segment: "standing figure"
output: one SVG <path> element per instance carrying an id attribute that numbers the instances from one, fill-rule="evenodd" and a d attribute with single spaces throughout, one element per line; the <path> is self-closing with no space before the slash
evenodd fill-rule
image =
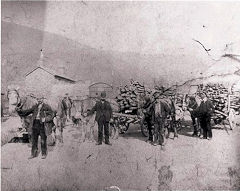
<path id="1" fill-rule="evenodd" d="M 189 99 L 188 103 L 187 108 L 190 113 L 191 118 L 193 127 L 193 132 L 192 136 L 199 136 L 200 134 L 199 129 L 200 131 L 199 127 L 198 120 L 193 114 L 193 110 L 195 110 L 198 106 L 197 102 L 195 98 L 196 97 L 190 96 Z"/>
<path id="2" fill-rule="evenodd" d="M 169 138 L 170 132 L 171 131 L 175 132 L 174 133 L 174 137 L 178 137 L 176 123 L 176 108 L 174 103 L 173 100 L 169 99 L 164 96 L 163 97 L 156 100 L 155 104 L 154 113 L 155 113 L 154 126 L 155 131 L 154 134 L 154 144 L 152 145 L 156 146 L 158 144 L 162 146 L 166 145 L 164 144 L 165 140 L 164 141 L 164 136 L 166 129 L 168 132 L 168 133 L 165 138 Z"/>
<path id="3" fill-rule="evenodd" d="M 119 122 L 119 117 L 117 116 L 113 116 L 112 119 L 111 118 L 109 125 L 110 123 L 110 135 L 112 138 L 113 139 L 118 139 L 119 135 L 120 126 L 118 125 L 120 125 Z M 114 100 L 109 100 L 109 102 L 111 105 L 113 112 L 117 113 L 121 111 L 120 110 L 118 103 Z"/>
<path id="4" fill-rule="evenodd" d="M 72 103 L 73 103 L 71 99 L 68 94 L 69 93 L 66 93 L 62 102 L 63 104 L 64 109 L 67 117 L 67 121 L 70 121 L 71 115 L 71 111 Z"/>
<path id="5" fill-rule="evenodd" d="M 146 142 L 154 143 L 153 142 L 153 131 L 152 133 L 154 122 L 154 114 L 155 116 L 154 108 L 154 104 L 151 100 L 149 96 L 146 96 L 145 99 L 144 106 L 143 104 L 143 109 L 144 119 L 147 125 L 149 136 L 147 141 Z"/>
<path id="6" fill-rule="evenodd" d="M 95 105 L 87 114 L 87 116 L 94 114 L 95 111 L 96 113 L 95 121 L 96 120 L 98 124 L 98 141 L 96 144 L 96 145 L 100 145 L 102 144 L 103 134 L 103 129 L 104 127 L 105 143 L 105 144 L 110 145 L 112 144 L 109 141 L 109 122 L 112 117 L 112 108 L 109 102 L 107 101 L 106 100 L 106 92 L 101 92 L 101 97 L 100 101 L 97 101 Z"/>
<path id="7" fill-rule="evenodd" d="M 208 99 L 206 93 L 202 93 L 200 97 L 201 97 L 202 100 L 200 106 L 194 110 L 193 111 L 193 115 L 199 117 L 201 129 L 203 130 L 203 138 L 211 140 L 212 138 L 212 132 L 211 121 L 211 117 L 214 111 L 214 108 L 212 102 L 209 100 Z"/>
<path id="8" fill-rule="evenodd" d="M 16 109 L 20 116 L 27 116 L 31 114 L 33 115 L 32 139 L 32 147 L 31 156 L 28 158 L 31 159 L 37 157 L 38 147 L 38 138 L 40 134 L 41 139 L 41 143 L 42 159 L 45 159 L 47 155 L 47 135 L 49 135 L 52 130 L 53 125 L 54 127 L 53 121 L 54 113 L 49 105 L 43 103 L 43 97 L 39 98 L 37 98 L 38 103 L 31 108 L 29 109 L 23 110 L 17 107 Z"/>
<path id="9" fill-rule="evenodd" d="M 59 100 L 57 105 L 56 118 L 54 118 L 54 123 L 56 127 L 55 131 L 57 130 L 59 134 L 59 142 L 62 143 L 63 143 L 63 128 L 65 127 L 66 123 L 66 117 L 67 119 L 66 113 L 64 109 L 63 102 L 61 101 L 61 97 L 59 97 Z"/>

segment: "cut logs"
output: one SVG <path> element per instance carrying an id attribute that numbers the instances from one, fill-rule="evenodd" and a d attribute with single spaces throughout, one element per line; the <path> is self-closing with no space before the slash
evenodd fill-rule
<path id="1" fill-rule="evenodd" d="M 116 98 L 117 103 L 119 104 L 120 112 L 123 113 L 133 114 L 137 114 L 137 112 L 140 96 L 146 92 L 145 86 L 136 81 L 131 80 L 129 87 L 128 85 L 127 85 L 119 87 L 119 94 Z"/>

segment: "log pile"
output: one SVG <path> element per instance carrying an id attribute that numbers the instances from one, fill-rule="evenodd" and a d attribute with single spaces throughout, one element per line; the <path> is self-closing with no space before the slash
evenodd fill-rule
<path id="1" fill-rule="evenodd" d="M 182 94 L 176 94 L 176 89 L 172 88 L 167 89 L 162 86 L 155 85 L 154 89 L 150 89 L 146 87 L 142 84 L 136 81 L 132 80 L 131 79 L 130 85 L 127 85 L 119 87 L 119 94 L 116 98 L 117 103 L 119 104 L 120 112 L 121 113 L 132 114 L 136 114 L 138 108 L 139 102 L 143 94 L 149 95 L 153 95 L 156 99 L 160 95 L 165 97 L 174 98 L 176 99 L 176 104 L 180 107 L 182 107 L 183 103 L 184 95 Z"/>
<path id="2" fill-rule="evenodd" d="M 144 93 L 146 93 L 146 89 L 143 85 L 136 81 L 134 81 L 132 80 L 129 86 L 127 85 L 124 86 L 119 88 L 119 94 L 116 98 L 117 103 L 119 104 L 119 108 L 121 113 L 136 114 L 138 107 L 138 100 L 140 95 Z"/>
<path id="3" fill-rule="evenodd" d="M 232 86 L 231 90 L 234 95 L 239 95 L 240 97 L 240 83 L 236 83 Z"/>
<path id="4" fill-rule="evenodd" d="M 213 104 L 215 109 L 222 112 L 227 112 L 227 108 L 228 94 L 228 89 L 226 88 L 221 84 L 214 84 L 212 85 L 207 85 L 203 88 L 203 92 L 207 94 L 209 99 L 210 100 L 211 100 Z"/>
<path id="5" fill-rule="evenodd" d="M 234 109 L 237 113 L 238 115 L 240 112 L 240 96 L 236 95 L 231 95 L 229 96 L 229 100 L 230 106 L 228 107 Z"/>
<path id="6" fill-rule="evenodd" d="M 213 104 L 215 111 L 217 111 L 213 117 L 214 120 L 217 124 L 217 121 L 221 121 L 227 117 L 222 113 L 228 113 L 228 89 L 221 84 L 208 84 L 204 87 L 201 86 L 198 93 L 202 92 L 207 94 L 209 99 Z"/>

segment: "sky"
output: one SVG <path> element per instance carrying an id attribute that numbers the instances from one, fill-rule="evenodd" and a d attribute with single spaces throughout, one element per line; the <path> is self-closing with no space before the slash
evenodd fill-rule
<path id="1" fill-rule="evenodd" d="M 200 1 L 196 2 L 190 1 L 183 2 L 177 1 L 151 1 L 147 2 L 131 1 L 108 1 L 104 2 L 82 1 L 25 1 L 11 2 L 7 1 L 2 3 L 2 21 L 9 22 L 59 35 L 73 40 L 92 48 L 105 51 L 110 54 L 114 52 L 127 53 L 135 53 L 143 55 L 148 55 L 161 56 L 158 62 L 151 63 L 151 59 L 143 66 L 137 62 L 138 67 L 156 78 L 162 77 L 173 81 L 184 80 L 199 75 L 207 70 L 208 66 L 210 66 L 225 53 L 240 54 L 240 2 L 228 2 Z M 209 56 L 200 43 L 202 43 L 205 48 L 210 49 Z M 43 35 L 43 47 L 47 40 Z M 161 62 L 167 62 L 167 67 Z M 128 66 L 122 66 L 127 70 Z"/>
<path id="2" fill-rule="evenodd" d="M 174 54 L 179 53 L 196 54 L 194 47 L 202 49 L 201 45 L 192 40 L 195 39 L 199 41 L 208 49 L 211 49 L 210 53 L 215 58 L 221 56 L 227 43 L 240 43 L 240 2 L 187 2 L 123 2 L 108 2 L 80 2 L 82 1 L 58 2 L 50 1 L 48 2 L 24 2 L 2 5 L 2 20 L 58 34 L 77 41 L 85 45 L 98 49 L 125 52 L 134 52 L 144 54 L 163 54 L 161 53 Z"/>

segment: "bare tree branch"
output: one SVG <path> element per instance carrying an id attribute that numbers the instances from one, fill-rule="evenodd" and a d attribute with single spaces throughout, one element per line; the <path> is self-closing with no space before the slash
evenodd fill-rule
<path id="1" fill-rule="evenodd" d="M 211 49 L 206 49 L 205 47 L 200 41 L 193 39 L 195 41 L 201 45 L 207 53 L 208 55 L 211 55 L 207 52 L 211 51 Z"/>
<path id="2" fill-rule="evenodd" d="M 240 57 L 240 55 L 236 54 L 225 54 L 219 57 L 221 58 L 217 59 L 212 58 L 212 57 L 209 53 L 209 51 L 212 49 L 207 49 L 201 42 L 195 39 L 191 39 L 193 40 L 201 45 L 210 57 L 211 59 L 215 61 L 219 61 L 224 57 L 228 57 L 235 60 L 236 61 L 240 62 L 240 59 L 234 58 L 236 57 Z M 231 42 L 230 44 L 232 44 Z"/>

